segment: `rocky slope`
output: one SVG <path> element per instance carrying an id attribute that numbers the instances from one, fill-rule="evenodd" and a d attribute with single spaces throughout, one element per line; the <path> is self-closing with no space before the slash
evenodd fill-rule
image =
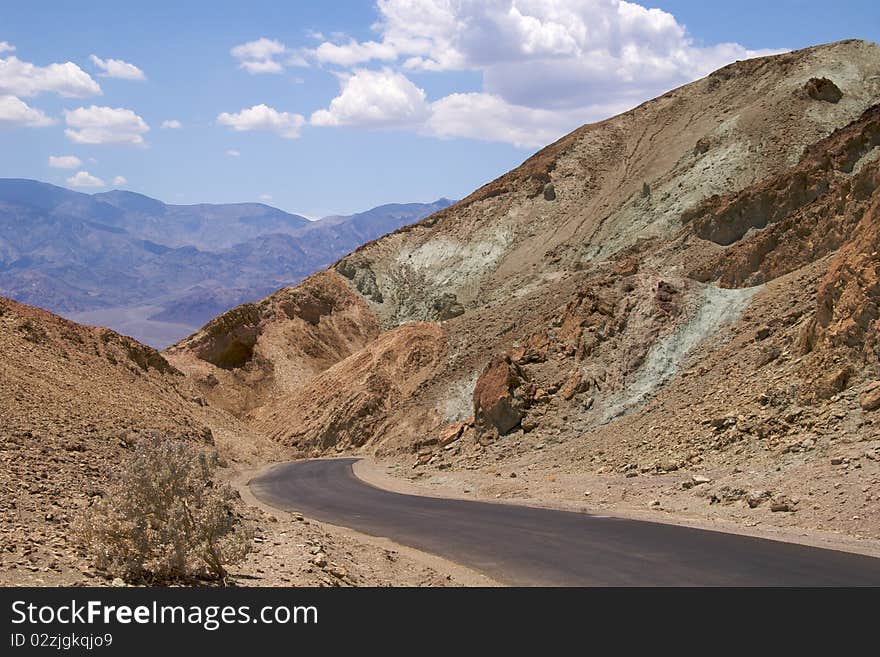
<path id="1" fill-rule="evenodd" d="M 183 376 L 155 350 L 108 330 L 81 326 L 41 310 L 0 298 L 0 338 L 4 347 L 0 368 L 0 503 L 0 567 L 4 580 L 33 572 L 61 576 L 79 563 L 69 542 L 70 519 L 100 491 L 113 464 L 117 462 L 127 446 L 143 435 L 158 434 L 210 444 L 214 441 L 207 416 L 201 412 Z"/>
<path id="2" fill-rule="evenodd" d="M 709 480 L 728 476 L 723 489 L 663 484 L 690 499 L 722 513 L 754 508 L 777 522 L 818 526 L 830 506 L 845 530 L 880 537 L 880 518 L 871 487 L 878 483 L 877 385 L 877 215 L 880 46 L 848 41 L 735 64 L 606 121 L 580 128 L 453 206 L 356 250 L 323 275 L 358 309 L 362 343 L 300 369 L 262 398 L 228 407 L 257 430 L 309 455 L 356 447 L 452 479 L 456 473 L 485 472 L 515 461 L 549 474 L 606 476 L 609 486 L 631 487 L 633 478 L 693 475 Z M 209 361 L 205 331 L 168 352 L 180 368 L 199 360 L 200 376 L 240 378 L 290 363 L 281 340 L 263 336 L 263 347 L 228 367 Z M 322 315 L 301 350 L 350 313 L 349 305 Z M 810 486 L 811 477 L 824 477 L 831 463 L 847 469 L 847 485 Z M 231 316 L 222 341 L 266 320 Z M 270 325 L 280 334 L 301 321 L 274 313 Z M 800 512 L 809 491 L 815 511 Z"/>
<path id="3" fill-rule="evenodd" d="M 131 445 L 142 437 L 156 434 L 191 441 L 217 450 L 228 467 L 220 476 L 233 477 L 250 507 L 241 506 L 239 511 L 255 532 L 253 551 L 231 574 L 240 585 L 283 586 L 438 586 L 493 583 L 474 573 L 396 546 L 363 540 L 343 530 L 316 525 L 297 514 L 263 512 L 242 484 L 240 471 L 259 463 L 286 458 L 283 452 L 218 409 L 209 407 L 190 381 L 155 350 L 106 329 L 83 326 L 31 307 L 0 297 L 0 340 L 4 346 L 0 367 L 0 585 L 115 585 L 79 554 L 70 537 L 72 524 L 81 511 L 104 492 L 107 479 Z M 301 296 L 296 310 L 309 320 L 316 319 Z"/>

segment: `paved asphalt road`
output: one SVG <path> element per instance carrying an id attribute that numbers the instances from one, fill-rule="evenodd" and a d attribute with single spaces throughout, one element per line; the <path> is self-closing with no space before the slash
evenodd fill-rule
<path id="1" fill-rule="evenodd" d="M 263 502 L 282 509 L 295 510 L 316 519 L 389 539 L 467 565 L 507 584 L 566 586 L 659 586 L 682 585 L 739 586 L 825 586 L 880 585 L 880 559 L 848 553 L 774 541 L 663 524 L 512 505 L 405 495 L 379 489 L 357 479 L 351 468 L 356 459 L 329 459 L 288 463 L 274 468 L 250 482 L 251 491 Z"/>

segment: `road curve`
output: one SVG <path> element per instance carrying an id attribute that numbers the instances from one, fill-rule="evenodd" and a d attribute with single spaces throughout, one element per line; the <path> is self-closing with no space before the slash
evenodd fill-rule
<path id="1" fill-rule="evenodd" d="M 880 586 L 880 559 L 855 554 L 757 538 L 651 522 L 505 504 L 415 496 L 386 491 L 367 484 L 353 475 L 352 464 L 358 459 L 328 459 L 286 463 L 272 468 L 249 482 L 255 497 L 276 508 L 295 510 L 316 519 L 434 553 L 480 571 L 501 582 L 514 585 L 585 586 L 694 586 Z"/>

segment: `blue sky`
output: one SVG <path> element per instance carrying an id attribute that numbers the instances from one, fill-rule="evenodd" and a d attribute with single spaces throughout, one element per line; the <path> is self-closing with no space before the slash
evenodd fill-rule
<path id="1" fill-rule="evenodd" d="M 846 38 L 880 39 L 880 2 L 698 2 L 674 0 L 639 5 L 611 0 L 480 0 L 383 0 L 379 2 L 233 2 L 70 3 L 31 1 L 5 2 L 0 10 L 0 176 L 34 178 L 89 192 L 121 187 L 177 203 L 259 201 L 311 216 L 351 212 L 392 201 L 430 201 L 442 196 L 461 197 L 521 162 L 539 147 L 583 123 L 604 118 L 736 59 Z M 181 127 L 161 127 L 177 120 Z"/>

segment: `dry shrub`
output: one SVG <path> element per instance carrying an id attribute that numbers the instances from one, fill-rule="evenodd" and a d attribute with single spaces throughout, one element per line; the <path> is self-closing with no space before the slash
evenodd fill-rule
<path id="1" fill-rule="evenodd" d="M 156 438 L 139 441 L 126 462 L 122 464 L 103 498 L 86 510 L 77 527 L 83 548 L 98 568 L 130 582 L 160 583 L 205 578 L 226 580 L 227 574 L 225 566 L 240 561 L 251 548 L 250 533 L 234 511 L 236 493 L 227 485 L 212 480 L 218 457 L 183 441 Z"/>

